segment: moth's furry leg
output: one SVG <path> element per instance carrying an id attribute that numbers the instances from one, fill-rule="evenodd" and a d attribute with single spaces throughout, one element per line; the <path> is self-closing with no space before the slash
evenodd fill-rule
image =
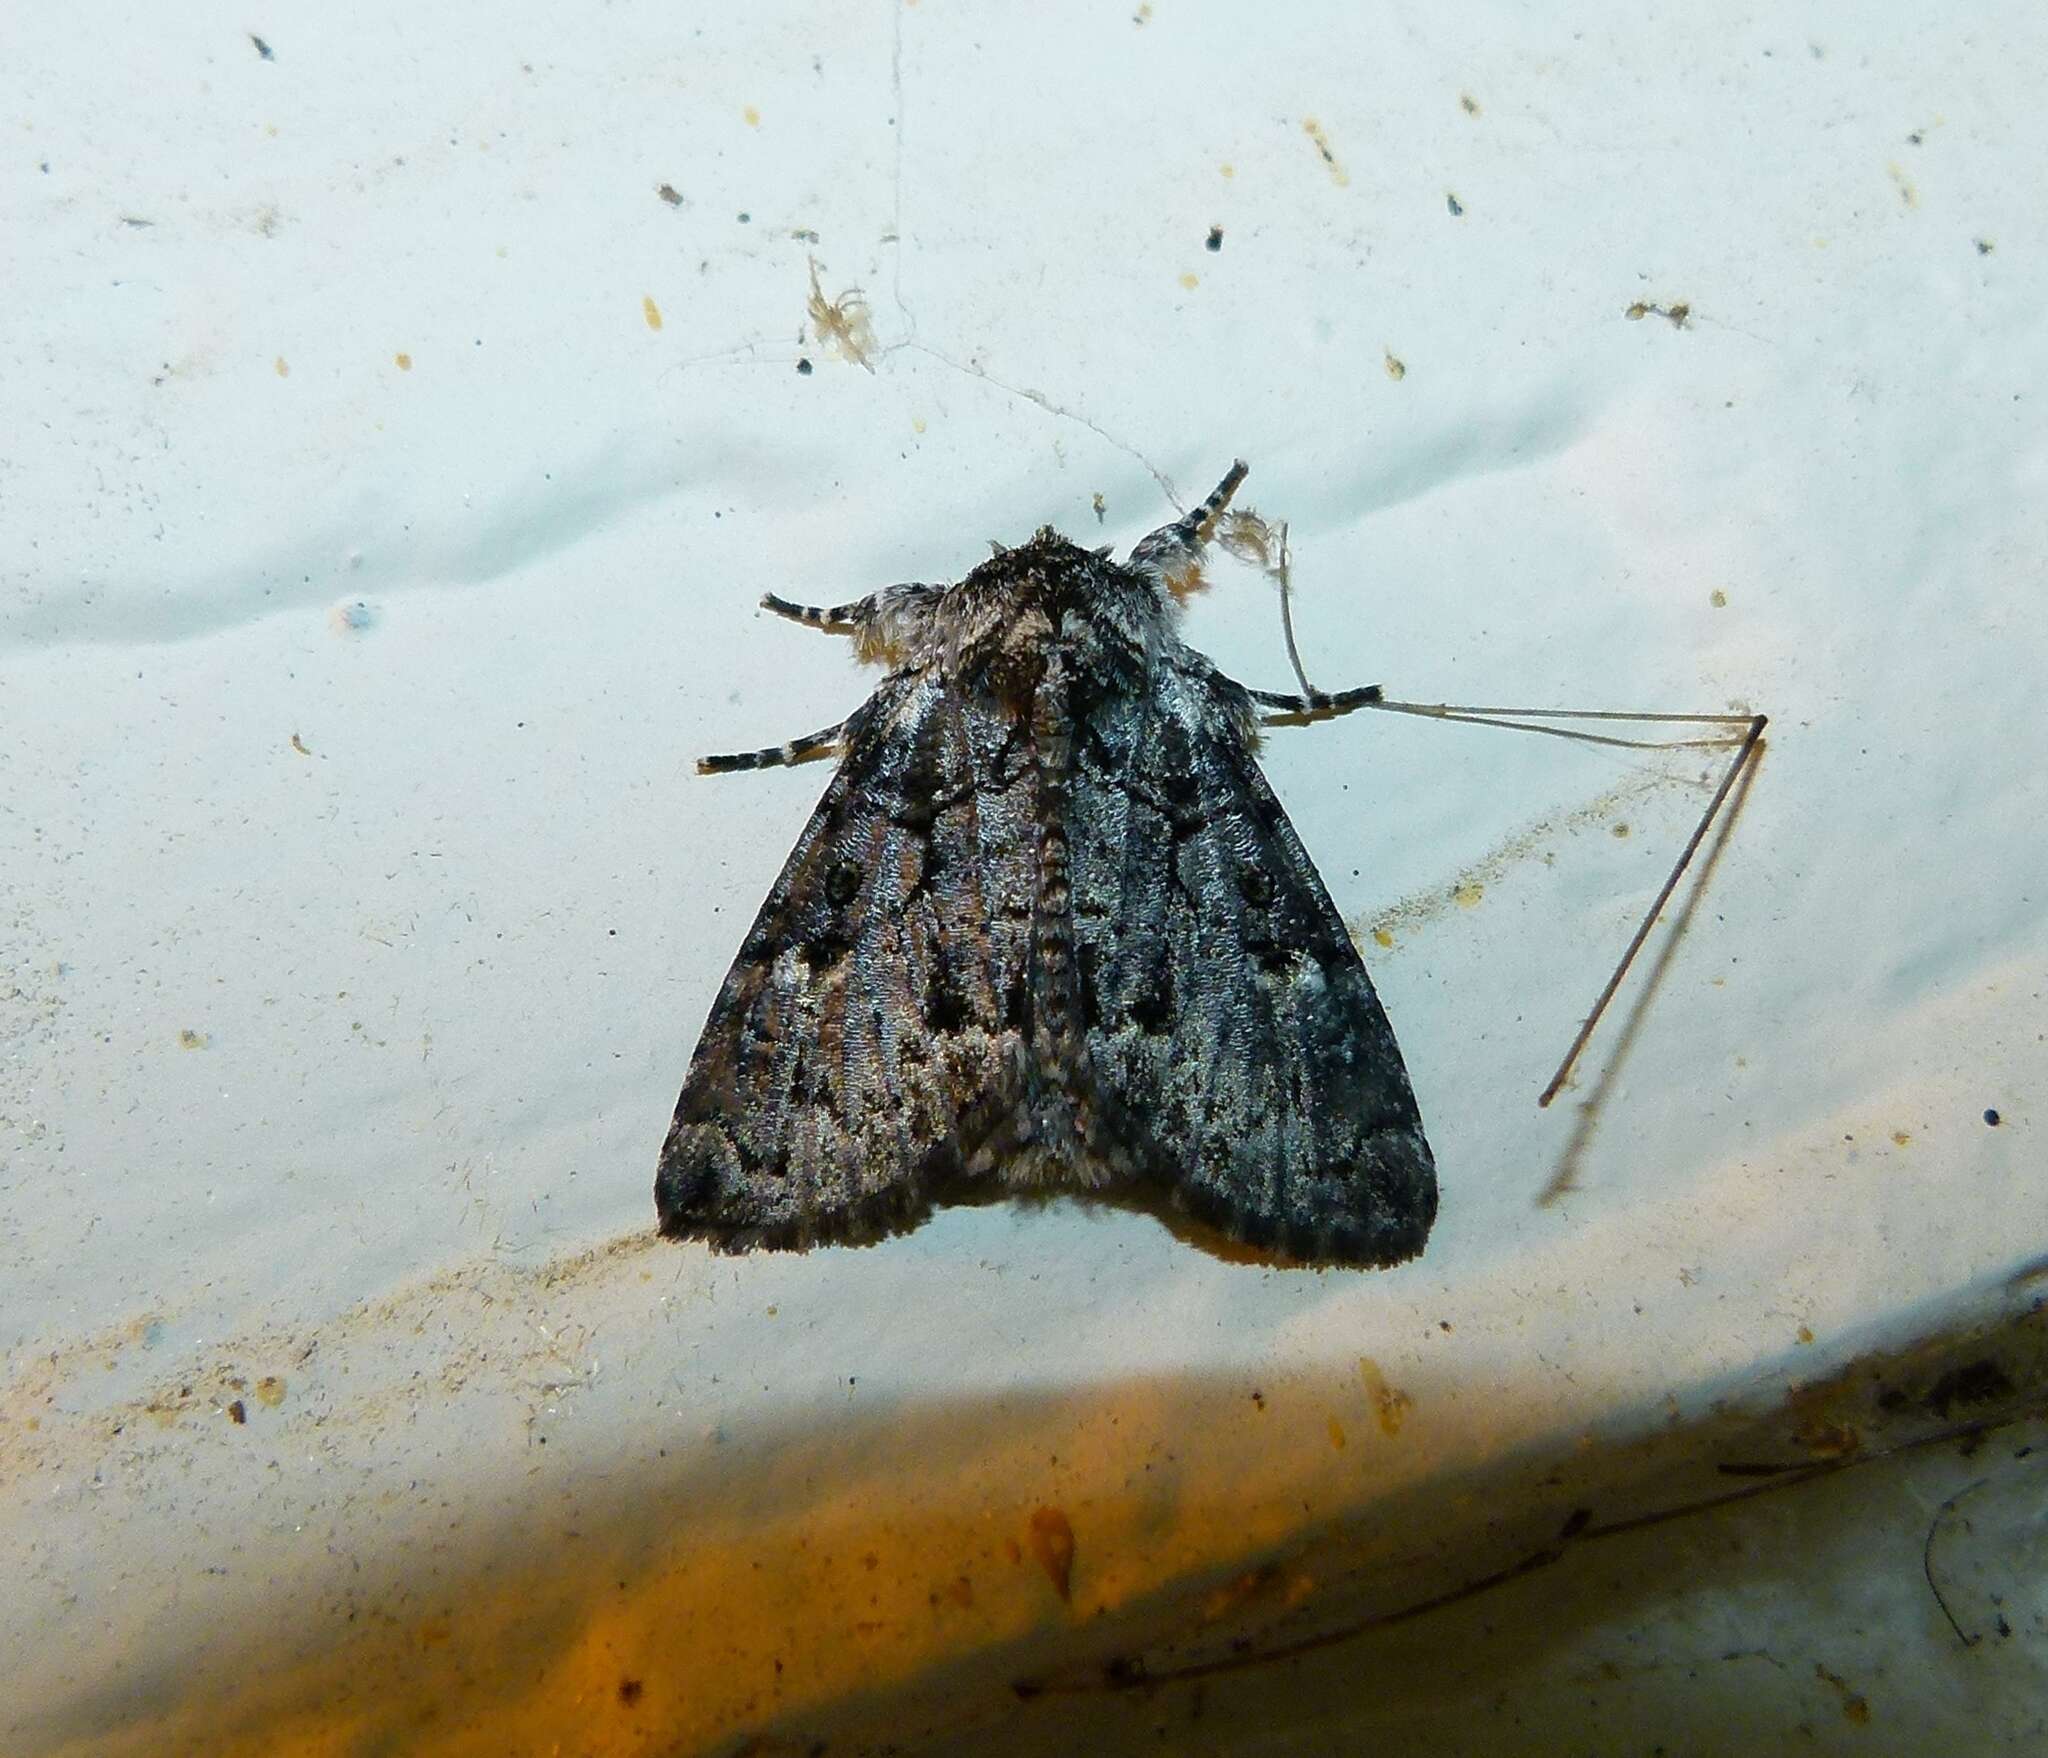
<path id="1" fill-rule="evenodd" d="M 873 617 L 878 595 L 874 594 L 833 607 L 822 607 L 797 604 L 770 593 L 760 599 L 761 607 L 800 624 L 835 633 L 850 633 L 864 626 Z"/>
<path id="2" fill-rule="evenodd" d="M 1156 572 L 1171 571 L 1177 565 L 1197 560 L 1217 521 L 1248 472 L 1248 466 L 1239 459 L 1203 503 L 1175 521 L 1142 538 L 1132 551 L 1131 565 Z"/>
<path id="3" fill-rule="evenodd" d="M 1247 694 L 1261 706 L 1276 710 L 1276 722 L 1292 722 L 1310 718 L 1322 718 L 1342 714 L 1362 706 L 1377 705 L 1382 701 L 1383 691 L 1379 684 L 1349 689 L 1333 693 L 1312 689 L 1305 694 L 1285 694 L 1247 688 Z"/>
<path id="4" fill-rule="evenodd" d="M 841 722 L 789 741 L 782 745 L 752 752 L 707 755 L 698 759 L 697 768 L 700 774 L 723 773 L 794 764 L 822 755 L 835 747 L 846 723 Z"/>

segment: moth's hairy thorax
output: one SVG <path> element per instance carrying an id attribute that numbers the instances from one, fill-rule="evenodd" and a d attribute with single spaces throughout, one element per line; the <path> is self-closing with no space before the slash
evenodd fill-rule
<path id="1" fill-rule="evenodd" d="M 938 669 L 958 690 L 993 698 L 1015 713 L 1025 713 L 1055 655 L 1068 678 L 1081 688 L 1123 692 L 1139 686 L 1163 651 L 1180 648 L 1173 628 L 1178 606 L 1154 575 L 1081 548 L 1046 527 L 1025 545 L 1001 550 L 957 583 L 942 589 L 923 586 L 896 588 L 880 605 L 863 655 L 914 670 Z"/>

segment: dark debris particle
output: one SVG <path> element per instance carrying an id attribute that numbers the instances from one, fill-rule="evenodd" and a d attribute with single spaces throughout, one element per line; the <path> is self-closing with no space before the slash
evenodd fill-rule
<path id="1" fill-rule="evenodd" d="M 1461 217 L 1464 213 L 1464 207 L 1455 193 L 1447 192 L 1446 197 L 1447 210 L 1451 217 Z"/>
<path id="2" fill-rule="evenodd" d="M 254 33 L 249 33 L 249 39 L 261 58 L 266 61 L 275 61 L 274 51 L 264 38 Z"/>
<path id="3" fill-rule="evenodd" d="M 2001 1367 L 1990 1358 L 1981 1358 L 1943 1374 L 1926 1393 L 1922 1403 L 1943 1420 L 1947 1420 L 1958 1406 L 1984 1404 L 2011 1397 L 2015 1391 L 2013 1383 Z"/>
<path id="4" fill-rule="evenodd" d="M 640 1679 L 628 1677 L 622 1678 L 618 1686 L 618 1696 L 621 1703 L 629 1708 L 637 1705 L 642 1698 L 644 1686 Z"/>
<path id="5" fill-rule="evenodd" d="M 1986 1108 L 1982 1114 L 1984 1123 L 1991 1127 L 1998 1127 L 2002 1121 L 2000 1112 L 1995 1108 Z"/>
<path id="6" fill-rule="evenodd" d="M 244 1402 L 237 1398 L 227 1406 L 227 1414 L 232 1422 L 237 1425 L 246 1424 L 247 1414 Z"/>
<path id="7" fill-rule="evenodd" d="M 747 224 L 751 223 L 751 213 L 748 211 L 740 211 L 736 217 L 739 224 Z"/>
<path id="8" fill-rule="evenodd" d="M 796 370 L 800 375 L 809 376 L 813 371 L 813 364 L 808 357 L 800 357 L 796 364 Z"/>
<path id="9" fill-rule="evenodd" d="M 1213 253 L 1217 253 L 1221 251 L 1223 240 L 1223 229 L 1219 226 L 1212 225 L 1205 241 L 1206 248 Z"/>
<path id="10" fill-rule="evenodd" d="M 1581 1507 L 1573 1510 L 1564 1522 L 1560 1530 L 1559 1536 L 1561 1540 L 1572 1540 L 1585 1531 L 1592 1521 L 1592 1509 Z"/>
<path id="11" fill-rule="evenodd" d="M 657 195 L 666 204 L 679 207 L 683 201 L 681 194 L 670 183 L 664 182 L 657 186 Z"/>

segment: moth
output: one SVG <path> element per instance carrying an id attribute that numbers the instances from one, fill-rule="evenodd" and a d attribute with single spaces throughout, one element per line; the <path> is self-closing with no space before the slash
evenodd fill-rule
<path id="1" fill-rule="evenodd" d="M 851 634 L 860 658 L 889 668 L 873 695 L 844 722 L 770 750 L 700 760 L 707 773 L 790 763 L 836 747 L 840 766 L 741 946 L 696 1048 L 659 1161 L 655 1194 L 662 1233 L 730 1251 L 870 1242 L 916 1224 L 935 1204 L 1007 1194 L 1152 1192 L 1233 1239 L 1308 1261 L 1387 1266 L 1420 1252 L 1438 1207 L 1434 1162 L 1398 1045 L 1348 931 L 1255 760 L 1261 712 L 1326 715 L 1379 698 L 1379 688 L 1295 696 L 1247 689 L 1178 638 L 1175 582 L 1196 566 L 1247 467 L 1238 462 L 1201 506 L 1142 539 L 1124 562 L 1044 528 L 948 585 L 900 584 L 829 610 L 764 597 L 763 607 L 816 628 Z"/>

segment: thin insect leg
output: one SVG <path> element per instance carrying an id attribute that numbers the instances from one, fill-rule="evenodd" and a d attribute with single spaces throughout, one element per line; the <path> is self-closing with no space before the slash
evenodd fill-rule
<path id="1" fill-rule="evenodd" d="M 1748 729 L 1683 850 L 1559 1066 L 1537 1100 L 1539 1105 L 1547 1107 L 1564 1085 L 1600 1019 L 1704 839 L 1734 785 L 1760 745 L 1768 719 L 1761 714 L 1748 720 Z M 1706 719 L 1719 717 L 1669 717 Z"/>
<path id="2" fill-rule="evenodd" d="M 1507 719 L 1603 721 L 1705 725 L 1747 728 L 1754 716 L 1745 712 L 1698 713 L 1510 707 L 1485 705 L 1434 704 L 1389 700 L 1381 702 L 1386 710 L 1447 719 L 1498 717 Z"/>
<path id="3" fill-rule="evenodd" d="M 1248 472 L 1248 466 L 1241 460 L 1234 462 L 1230 470 L 1205 501 L 1179 519 L 1150 533 L 1133 548 L 1131 564 L 1140 567 L 1166 567 L 1176 560 L 1194 555 L 1205 545 L 1219 517 Z"/>
<path id="4" fill-rule="evenodd" d="M 1378 698 L 1358 703 L 1391 712 L 1468 724 L 1493 726 L 1594 744 L 1631 749 L 1725 748 L 1740 741 L 1735 729 L 1747 729 L 1752 717 L 1745 714 L 1685 714 L 1658 712 L 1635 713 L 1624 711 L 1541 709 L 1419 703 Z M 1571 727 L 1530 724 L 1548 720 L 1688 725 L 1726 728 L 1725 732 L 1694 739 L 1638 739 L 1588 732 Z"/>
<path id="5" fill-rule="evenodd" d="M 799 763 L 818 756 L 833 748 L 845 725 L 843 721 L 778 746 L 752 752 L 708 755 L 698 759 L 697 768 L 700 774 L 724 773 Z"/>
<path id="6" fill-rule="evenodd" d="M 1283 634 L 1287 655 L 1304 698 L 1313 699 L 1320 694 L 1308 680 L 1299 654 L 1291 612 L 1291 575 L 1287 525 L 1283 521 L 1278 528 L 1279 558 L 1273 570 L 1278 586 Z M 1379 689 L 1371 687 L 1376 698 Z"/>
<path id="7" fill-rule="evenodd" d="M 761 606 L 793 621 L 835 633 L 851 632 L 866 623 L 873 614 L 877 595 L 872 594 L 857 600 L 833 607 L 802 606 L 772 594 L 763 595 Z"/>
<path id="8" fill-rule="evenodd" d="M 1247 688 L 1247 693 L 1262 706 L 1278 711 L 1266 724 L 1303 724 L 1349 712 L 1357 708 L 1382 705 L 1382 686 L 1370 685 L 1332 693 L 1309 688 L 1301 696 Z"/>

